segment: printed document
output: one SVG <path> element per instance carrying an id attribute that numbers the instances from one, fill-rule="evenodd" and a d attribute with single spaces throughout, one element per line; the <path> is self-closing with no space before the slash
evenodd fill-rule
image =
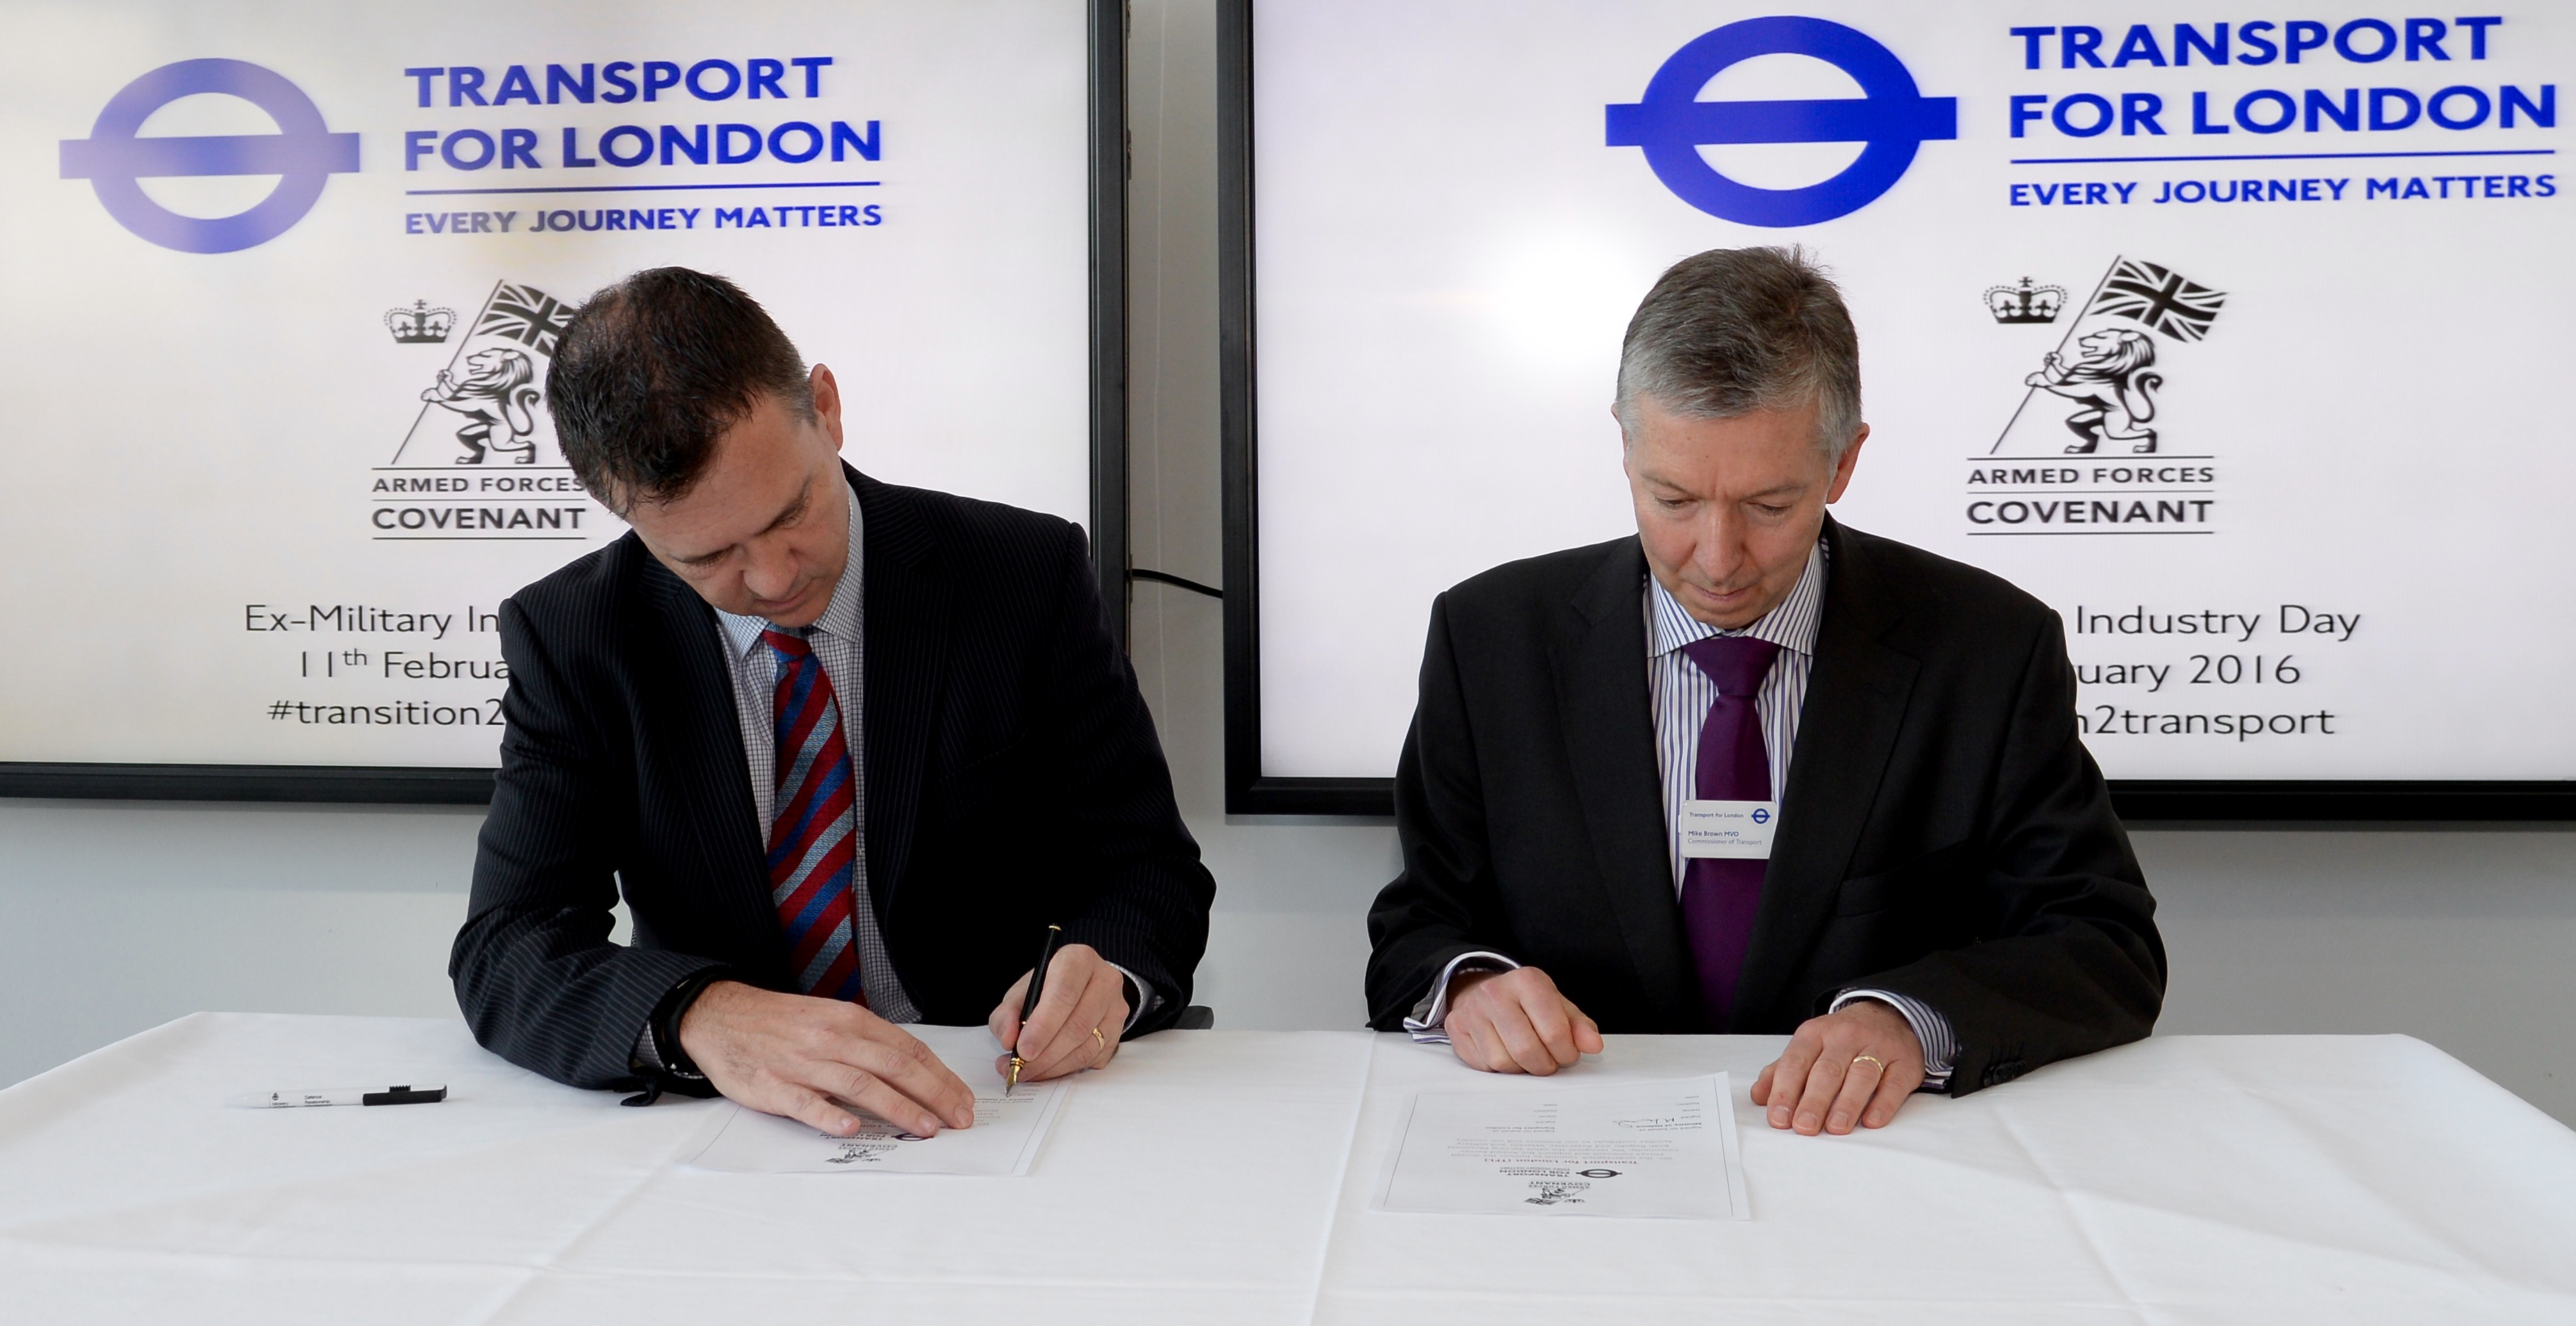
<path id="1" fill-rule="evenodd" d="M 1694 1079 L 1592 1086 L 1560 1085 L 1417 1094 L 1408 1106 L 1373 1206 L 1388 1211 L 1741 1220 L 1749 1218 L 1729 1078 L 1722 1074 Z"/>
<path id="2" fill-rule="evenodd" d="M 946 1129 L 925 1139 L 859 1110 L 863 1128 L 849 1138 L 825 1134 L 799 1122 L 731 1104 L 709 1143 L 688 1163 L 702 1169 L 754 1173 L 821 1173 L 874 1172 L 1019 1176 L 1027 1174 L 1063 1103 L 1068 1078 L 1033 1084 L 1024 1080 L 1008 1097 L 994 1059 L 1003 1052 L 984 1027 L 907 1026 L 974 1091 L 974 1125 L 966 1130 Z"/>

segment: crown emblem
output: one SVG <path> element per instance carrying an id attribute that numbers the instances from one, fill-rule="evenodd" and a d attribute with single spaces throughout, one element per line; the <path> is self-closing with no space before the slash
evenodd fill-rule
<path id="1" fill-rule="evenodd" d="M 445 307 L 433 308 L 427 306 L 425 300 L 416 300 L 412 308 L 388 310 L 383 319 L 395 342 L 402 344 L 438 344 L 447 340 L 457 317 L 454 311 Z"/>
<path id="2" fill-rule="evenodd" d="M 2065 289 L 2052 285 L 2034 285 L 2031 278 L 2023 277 L 2016 286 L 1993 286 L 1985 292 L 1985 300 L 1996 322 L 2002 324 L 2044 324 L 2054 322 L 2066 299 Z"/>

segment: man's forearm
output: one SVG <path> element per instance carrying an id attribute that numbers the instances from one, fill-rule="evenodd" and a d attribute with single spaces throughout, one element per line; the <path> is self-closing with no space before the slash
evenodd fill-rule
<path id="1" fill-rule="evenodd" d="M 479 1043 L 513 1063 L 570 1085 L 599 1090 L 633 1079 L 635 1035 L 664 996 L 691 974 L 720 963 L 676 952 L 577 942 L 557 925 L 505 912 L 473 916 L 459 936 L 452 973 L 460 1010 Z"/>

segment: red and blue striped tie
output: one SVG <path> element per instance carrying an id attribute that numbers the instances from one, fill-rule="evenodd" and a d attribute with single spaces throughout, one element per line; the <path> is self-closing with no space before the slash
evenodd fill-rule
<path id="1" fill-rule="evenodd" d="M 767 869 L 799 990 L 819 997 L 866 1002 L 854 940 L 852 883 L 856 853 L 853 772 L 832 683 L 803 635 L 771 628 L 760 637 L 776 656 L 778 678 L 774 698 L 774 818 L 768 841 Z"/>

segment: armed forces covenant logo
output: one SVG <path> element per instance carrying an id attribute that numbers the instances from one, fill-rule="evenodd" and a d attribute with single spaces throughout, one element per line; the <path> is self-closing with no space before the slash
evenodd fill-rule
<path id="1" fill-rule="evenodd" d="M 504 280 L 495 283 L 446 361 L 419 391 L 412 420 L 388 463 L 373 472 L 368 520 L 376 540 L 581 540 L 585 520 L 598 517 L 557 448 L 542 394 L 545 369 L 575 309 L 535 286 Z M 424 299 L 382 315 L 395 346 L 441 345 L 448 341 L 455 314 Z"/>
<path id="2" fill-rule="evenodd" d="M 2207 534 L 2213 532 L 2218 478 L 2216 456 L 2188 437 L 2176 448 L 2159 421 L 2159 392 L 2167 383 L 2157 338 L 2177 347 L 2196 345 L 2210 335 L 2228 296 L 2159 264 L 2116 256 L 2074 322 L 2021 380 L 2022 399 L 1985 456 L 1969 458 L 1966 516 L 1969 535 Z M 2056 319 L 2064 291 L 2023 278 L 2018 287 L 1990 287 L 1985 302 L 1997 325 L 2046 325 Z"/>

